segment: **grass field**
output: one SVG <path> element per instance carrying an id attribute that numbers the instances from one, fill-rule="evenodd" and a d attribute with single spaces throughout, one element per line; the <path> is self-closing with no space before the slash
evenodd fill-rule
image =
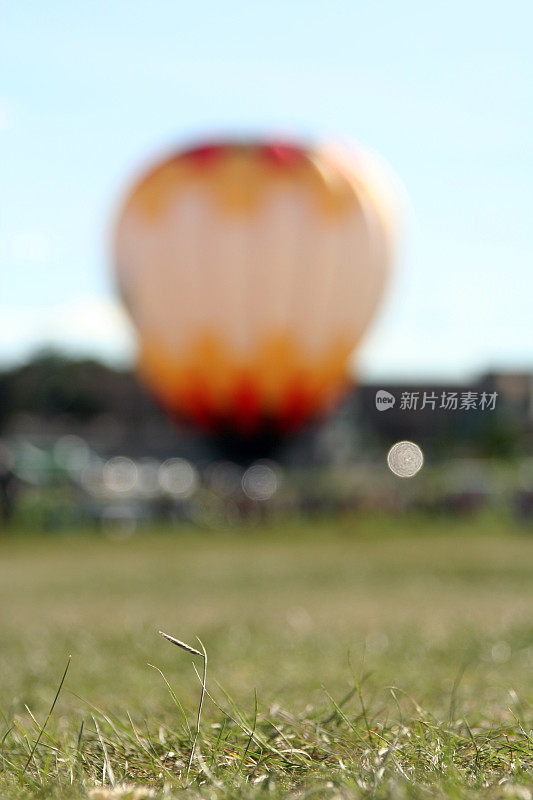
<path id="1" fill-rule="evenodd" d="M 139 534 L 125 539 L 93 535 L 33 537 L 21 532 L 0 540 L 0 797 L 54 798 L 235 797 L 447 797 L 533 798 L 533 532 L 496 519 L 430 521 L 415 517 L 396 519 L 374 517 L 268 523 L 224 533 L 184 529 Z M 187 780 L 186 774 L 201 687 L 191 663 L 202 673 L 202 662 L 157 635 L 159 628 L 197 647 L 199 635 L 208 653 L 207 690 L 196 751 Z M 69 670 L 50 719 L 42 730 L 70 654 Z M 159 672 L 148 664 L 158 667 L 172 686 L 176 703 Z"/>

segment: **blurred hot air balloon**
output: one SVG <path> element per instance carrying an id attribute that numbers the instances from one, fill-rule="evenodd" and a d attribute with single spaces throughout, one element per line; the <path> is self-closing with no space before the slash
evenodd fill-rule
<path id="1" fill-rule="evenodd" d="M 171 416 L 189 420 L 209 431 L 229 430 L 250 437 L 265 431 L 289 432 L 332 407 L 348 383 L 347 361 L 364 333 L 380 299 L 389 267 L 391 247 L 391 221 L 384 192 L 379 190 L 369 158 L 359 152 L 347 155 L 323 147 L 303 147 L 277 142 L 222 142 L 189 149 L 169 157 L 145 174 L 128 195 L 118 222 L 116 237 L 116 268 L 120 290 L 138 334 L 140 374 Z"/>

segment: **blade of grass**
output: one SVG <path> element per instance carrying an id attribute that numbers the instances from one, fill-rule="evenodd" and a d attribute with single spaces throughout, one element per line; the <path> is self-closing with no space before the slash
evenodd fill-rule
<path id="1" fill-rule="evenodd" d="M 207 652 L 201 640 L 197 636 L 197 639 L 200 644 L 203 654 L 203 674 L 201 684 L 201 693 L 198 707 L 196 729 L 187 766 L 186 775 L 186 779 L 188 782 L 190 770 L 194 756 L 194 754 L 200 731 L 201 716 L 206 688 L 207 666 Z"/>
<path id="2" fill-rule="evenodd" d="M 356 675 L 353 666 L 350 652 L 348 652 L 348 662 L 353 681 L 360 701 L 363 716 L 367 730 L 370 745 L 373 746 L 372 733 L 368 717 L 359 680 Z M 365 654 L 364 652 L 361 667 L 361 672 L 364 665 L 364 658 Z"/>
<path id="3" fill-rule="evenodd" d="M 93 715 L 92 717 L 100 744 L 101 745 L 104 757 L 104 762 L 102 778 L 102 783 L 105 783 L 105 775 L 107 772 L 111 786 L 114 787 L 115 785 L 115 778 L 114 774 L 109 758 L 107 749 L 99 728 L 96 718 Z"/>
<path id="4" fill-rule="evenodd" d="M 27 761 L 23 770 L 23 776 L 26 772 L 28 767 L 31 762 L 37 747 L 42 737 L 50 719 L 60 694 L 64 682 L 70 666 L 71 660 L 71 655 L 69 655 L 66 666 L 64 671 L 53 701 L 45 721 L 34 744 Z"/>
<path id="5" fill-rule="evenodd" d="M 254 713 L 253 722 L 246 746 L 240 764 L 241 770 L 245 762 L 246 757 L 255 733 L 257 721 L 258 704 L 257 701 L 257 692 L 254 688 Z"/>
<path id="6" fill-rule="evenodd" d="M 152 664 L 148 663 L 148 666 L 154 669 L 159 672 L 176 706 L 180 712 L 183 718 L 189 737 L 192 737 L 192 732 L 189 725 L 186 715 L 182 706 L 179 700 L 173 690 L 169 682 L 160 668 Z"/>
<path id="7" fill-rule="evenodd" d="M 200 680 L 201 684 L 201 692 L 197 712 L 196 727 L 193 738 L 190 753 L 187 764 L 185 779 L 188 782 L 191 767 L 200 732 L 200 728 L 202 711 L 206 690 L 207 668 L 207 653 L 202 641 L 196 636 L 201 648 L 201 651 L 166 633 L 159 631 L 160 635 L 164 637 L 167 641 L 192 654 L 197 655 L 203 658 L 203 676 Z M 165 682 L 170 689 L 169 685 L 163 675 Z M 197 672 L 194 663 L 192 668 Z M 177 703 L 180 708 L 182 707 Z"/>

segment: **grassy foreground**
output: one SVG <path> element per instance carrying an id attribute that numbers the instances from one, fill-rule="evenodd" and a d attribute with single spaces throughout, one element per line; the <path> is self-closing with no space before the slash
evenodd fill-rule
<path id="1" fill-rule="evenodd" d="M 323 521 L 280 522 L 216 533 L 182 528 L 126 538 L 9 536 L 0 542 L 0 798 L 145 798 L 366 797 L 533 798 L 533 533 L 496 520 L 456 521 L 373 517 Z M 202 659 L 174 647 L 156 634 L 159 628 L 197 647 L 199 635 L 208 652 L 207 690 L 197 746 L 187 781 L 186 774 L 201 687 L 191 661 L 202 674 Z M 70 654 L 70 666 L 52 714 L 42 730 Z"/>

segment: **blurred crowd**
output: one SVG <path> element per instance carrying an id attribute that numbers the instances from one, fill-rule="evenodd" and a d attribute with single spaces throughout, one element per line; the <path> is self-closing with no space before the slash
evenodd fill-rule
<path id="1" fill-rule="evenodd" d="M 533 521 L 533 459 L 526 458 L 510 463 L 489 459 L 434 459 L 426 452 L 426 466 L 414 480 L 396 478 L 387 468 L 385 451 L 382 458 L 340 466 L 284 466 L 272 460 L 259 460 L 245 466 L 225 460 L 196 463 L 180 456 L 161 460 L 151 457 L 134 458 L 124 455 L 100 456 L 78 435 L 67 434 L 58 438 L 50 448 L 41 448 L 27 441 L 0 445 L 1 524 L 53 530 L 77 526 L 110 526 L 123 529 L 133 529 L 144 524 L 186 521 L 200 525 L 223 527 L 239 520 L 252 520 L 280 514 L 310 515 L 373 511 L 395 513 L 410 510 L 439 514 L 466 514 L 492 508 L 511 513 L 521 519 Z"/>

